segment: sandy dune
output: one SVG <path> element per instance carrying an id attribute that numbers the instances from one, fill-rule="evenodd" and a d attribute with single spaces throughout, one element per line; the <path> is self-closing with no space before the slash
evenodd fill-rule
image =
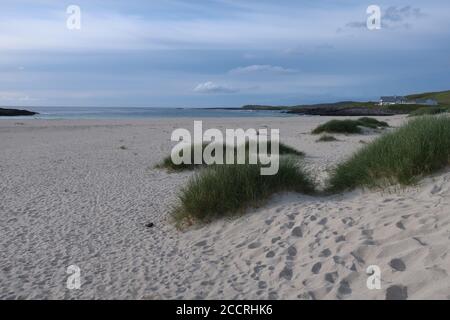
<path id="1" fill-rule="evenodd" d="M 176 193 L 193 173 L 167 173 L 152 167 L 171 151 L 170 135 L 173 129 L 181 127 L 192 129 L 192 119 L 46 121 L 42 120 L 1 120 L 0 128 L 0 299 L 135 299 L 188 298 L 263 299 L 371 299 L 402 298 L 415 299 L 450 299 L 450 172 L 446 171 L 425 179 L 417 186 L 405 189 L 396 187 L 381 191 L 358 191 L 330 197 L 312 197 L 294 194 L 277 195 L 264 206 L 236 219 L 219 221 L 183 232 L 176 230 L 169 220 L 169 210 L 176 200 Z M 317 143 L 309 131 L 319 123 L 327 121 L 328 117 L 293 117 L 295 118 L 205 119 L 205 126 L 223 128 L 273 127 L 281 129 L 281 140 L 305 152 L 308 169 L 322 181 L 326 178 L 326 169 L 347 156 L 378 135 L 374 133 L 351 136 L 337 135 L 339 142 Z M 68 290 L 66 269 L 70 264 L 81 267 L 82 284 L 80 290 Z M 382 289 L 368 290 L 366 268 L 376 264 L 381 270 Z M 395 127 L 406 120 L 402 115 L 383 119 Z M 145 227 L 151 221 L 155 227 Z"/>

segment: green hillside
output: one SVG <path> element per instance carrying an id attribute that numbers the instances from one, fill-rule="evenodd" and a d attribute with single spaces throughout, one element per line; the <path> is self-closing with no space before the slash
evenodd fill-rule
<path id="1" fill-rule="evenodd" d="M 450 90 L 446 91 L 436 92 L 431 92 L 416 94 L 414 94 L 406 96 L 408 100 L 409 99 L 434 99 L 441 105 L 450 105 Z"/>

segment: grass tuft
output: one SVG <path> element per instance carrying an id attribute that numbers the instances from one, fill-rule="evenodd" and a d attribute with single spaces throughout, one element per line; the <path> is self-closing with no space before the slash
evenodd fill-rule
<path id="1" fill-rule="evenodd" d="M 363 118 L 359 118 L 357 121 L 361 123 L 361 125 L 367 127 L 372 128 L 389 127 L 389 125 L 387 122 L 376 120 L 378 119 L 367 117 L 361 117 Z"/>
<path id="2" fill-rule="evenodd" d="M 349 134 L 362 133 L 361 127 L 366 127 L 375 129 L 390 126 L 385 122 L 376 120 L 375 118 L 364 117 L 357 120 L 344 119 L 346 120 L 331 120 L 319 126 L 312 131 L 313 134 L 328 133 L 345 133 Z"/>
<path id="3" fill-rule="evenodd" d="M 193 170 L 198 167 L 207 166 L 204 162 L 201 164 L 194 164 L 194 144 L 191 147 L 191 164 L 187 164 L 183 163 L 178 165 L 174 164 L 170 155 L 164 158 L 162 162 L 156 165 L 156 168 L 162 169 L 162 168 L 166 169 L 170 171 L 178 171 Z M 303 152 L 282 143 L 279 143 L 279 155 L 293 155 L 301 157 L 306 156 Z M 271 147 L 271 141 L 268 141 L 267 152 L 270 153 Z M 248 155 L 249 149 L 249 144 L 247 141 L 246 146 L 246 155 Z M 225 159 L 226 152 L 225 154 L 226 146 L 227 145 L 223 145 L 223 154 Z M 202 147 L 202 153 L 207 145 L 207 144 L 203 144 Z M 237 153 L 237 146 L 235 146 L 234 151 L 235 157 Z"/>
<path id="4" fill-rule="evenodd" d="M 350 159 L 339 165 L 332 171 L 328 188 L 328 192 L 338 192 L 359 187 L 377 187 L 389 184 L 399 183 L 405 185 L 413 184 L 417 178 L 434 172 L 447 166 L 450 162 L 450 118 L 445 116 L 425 116 L 410 121 L 405 125 L 393 132 L 384 135 L 354 154 Z"/>
<path id="5" fill-rule="evenodd" d="M 178 224 L 197 221 L 202 222 L 208 222 L 216 218 L 238 214 L 250 207 L 256 207 L 260 205 L 272 195 L 282 191 L 294 191 L 308 194 L 314 192 L 314 184 L 293 157 L 281 157 L 278 174 L 266 176 L 260 174 L 261 165 L 223 165 L 211 166 L 192 177 L 179 196 L 179 206 L 175 208 L 173 213 L 175 220 Z"/>

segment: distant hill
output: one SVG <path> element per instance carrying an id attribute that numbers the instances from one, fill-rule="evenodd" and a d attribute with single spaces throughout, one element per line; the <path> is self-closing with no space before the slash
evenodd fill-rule
<path id="1" fill-rule="evenodd" d="M 446 91 L 434 92 L 429 92 L 417 94 L 413 94 L 405 97 L 410 100 L 419 99 L 434 99 L 441 105 L 449 105 L 450 107 L 450 90 Z"/>
<path id="2" fill-rule="evenodd" d="M 417 104 L 403 104 L 379 106 L 377 102 L 370 101 L 366 102 L 352 101 L 343 101 L 339 102 L 304 105 L 284 106 L 254 105 L 246 105 L 241 108 L 245 110 L 271 110 L 294 114 L 321 115 L 346 116 L 366 116 L 404 114 L 408 114 L 411 112 L 424 107 L 423 105 Z M 414 94 L 406 96 L 407 100 L 424 99 L 433 99 L 437 101 L 439 106 L 449 108 L 450 106 L 450 89 L 449 91 L 433 92 Z"/>

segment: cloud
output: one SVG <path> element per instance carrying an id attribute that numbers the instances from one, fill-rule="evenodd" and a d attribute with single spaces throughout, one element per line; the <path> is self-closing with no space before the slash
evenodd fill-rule
<path id="1" fill-rule="evenodd" d="M 386 10 L 382 17 L 383 20 L 393 22 L 401 22 L 407 19 L 411 18 L 416 19 L 421 18 L 425 16 L 422 12 L 420 8 L 414 8 L 410 6 L 406 6 L 401 8 L 398 8 L 394 6 L 392 6 L 387 9 Z"/>
<path id="2" fill-rule="evenodd" d="M 230 74 L 240 74 L 265 73 L 293 73 L 297 70 L 285 68 L 280 66 L 264 65 L 251 65 L 249 66 L 236 68 L 229 71 Z"/>
<path id="3" fill-rule="evenodd" d="M 216 83 L 209 81 L 208 82 L 202 83 L 197 85 L 194 89 L 195 92 L 202 93 L 210 94 L 213 93 L 234 93 L 238 91 L 237 89 L 228 86 L 216 84 Z"/>
<path id="4" fill-rule="evenodd" d="M 415 8 L 409 5 L 402 7 L 390 6 L 382 13 L 381 18 L 381 22 L 382 28 L 392 29 L 397 28 L 410 28 L 413 20 L 417 20 L 426 16 L 420 8 Z M 356 29 L 363 29 L 367 27 L 366 21 L 353 21 L 346 24 L 344 28 Z M 338 28 L 338 32 L 342 32 L 343 28 Z"/>

